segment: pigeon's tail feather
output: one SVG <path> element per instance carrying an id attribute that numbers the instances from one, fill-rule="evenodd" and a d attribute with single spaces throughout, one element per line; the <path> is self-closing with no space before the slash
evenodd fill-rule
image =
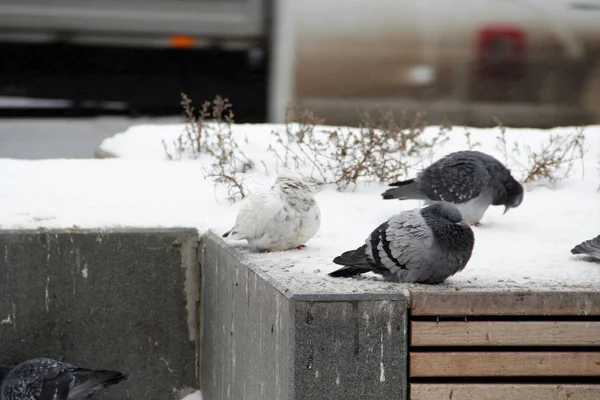
<path id="1" fill-rule="evenodd" d="M 399 187 L 409 185 L 415 183 L 415 179 L 413 178 L 414 179 L 410 179 L 403 181 L 399 181 L 388 184 L 388 186 L 395 187 Z"/>
<path id="2" fill-rule="evenodd" d="M 72 373 L 76 378 L 75 384 L 71 389 L 69 393 L 69 399 L 76 400 L 83 400 L 100 390 L 117 384 L 127 379 L 128 376 L 118 371 L 98 370 L 98 371 L 83 369 L 79 369 Z"/>
<path id="3" fill-rule="evenodd" d="M 592 239 L 583 242 L 574 247 L 571 251 L 572 254 L 583 254 L 588 255 L 595 258 L 600 259 L 600 234 L 598 236 Z"/>
<path id="4" fill-rule="evenodd" d="M 348 277 L 357 275 L 368 272 L 373 270 L 373 268 L 369 262 L 366 253 L 365 254 L 366 244 L 355 250 L 347 251 L 338 256 L 333 259 L 333 263 L 345 266 L 329 274 L 329 276 L 336 277 Z"/>
<path id="5" fill-rule="evenodd" d="M 383 199 L 396 199 L 400 200 L 411 199 L 419 199 L 423 200 L 428 199 L 419 189 L 417 184 L 414 179 L 408 179 L 410 180 L 395 182 L 388 185 L 394 187 L 385 191 L 382 195 Z"/>
<path id="6" fill-rule="evenodd" d="M 350 277 L 362 274 L 371 271 L 371 269 L 363 268 L 355 266 L 346 266 L 344 267 L 339 269 L 329 274 L 329 276 L 334 277 Z"/>
<path id="7" fill-rule="evenodd" d="M 226 238 L 228 237 L 231 239 L 238 240 L 242 240 L 246 238 L 241 234 L 238 231 L 237 233 L 234 229 L 236 228 L 232 228 L 232 229 L 222 235 L 222 236 Z"/>

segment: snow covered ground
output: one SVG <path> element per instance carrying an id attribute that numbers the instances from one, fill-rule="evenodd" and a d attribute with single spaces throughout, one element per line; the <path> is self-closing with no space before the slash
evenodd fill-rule
<path id="1" fill-rule="evenodd" d="M 183 131 L 184 125 L 140 125 L 104 140 L 100 148 L 115 154 L 118 158 L 99 160 L 42 160 L 36 161 L 0 159 L 0 200 L 0 225 L 3 229 L 34 228 L 170 227 L 183 226 L 223 233 L 233 225 L 240 202 L 230 204 L 224 190 L 203 177 L 202 165 L 207 165 L 207 159 L 174 161 L 167 159 L 162 143 L 163 138 L 169 144 Z M 568 251 L 575 245 L 600 233 L 600 170 L 600 125 L 585 128 L 587 153 L 582 164 L 577 162 L 570 178 L 562 181 L 555 187 L 529 187 L 521 206 L 502 215 L 503 207 L 492 207 L 484 216 L 481 227 L 474 228 L 476 240 L 473 256 L 465 270 L 449 279 L 447 285 L 464 287 L 549 288 L 571 287 L 584 288 L 600 282 L 600 265 L 583 261 Z M 396 212 L 420 206 L 418 201 L 383 201 L 380 196 L 386 185 L 372 183 L 360 185 L 355 189 L 340 193 L 332 186 L 323 186 L 315 192 L 324 218 L 321 227 L 306 249 L 257 255 L 267 267 L 297 276 L 316 275 L 328 280 L 335 278 L 324 277 L 337 267 L 330 261 L 343 251 L 360 246 L 372 229 Z M 243 149 L 258 167 L 247 176 L 246 184 L 252 190 L 268 190 L 275 177 L 276 163 L 274 155 L 266 149 L 274 140 L 270 132 L 281 125 L 235 125 L 234 132 Z M 553 134 L 572 134 L 576 129 L 567 127 L 546 131 L 531 129 L 508 129 L 507 140 L 536 149 Z M 450 140 L 425 157 L 422 166 L 452 151 L 466 148 L 464 129 L 455 127 L 449 134 Z M 499 129 L 472 129 L 471 142 L 481 142 L 475 149 L 487 152 L 504 160 L 495 145 Z M 520 176 L 518 161 L 523 163 L 525 155 L 509 160 L 509 166 Z M 425 135 L 434 135 L 439 127 L 429 127 Z M 348 279 L 347 285 L 360 285 L 361 280 Z"/>
<path id="2" fill-rule="evenodd" d="M 190 394 L 183 398 L 182 400 L 203 400 L 202 397 L 202 395 L 200 391 L 196 391 L 196 392 Z"/>

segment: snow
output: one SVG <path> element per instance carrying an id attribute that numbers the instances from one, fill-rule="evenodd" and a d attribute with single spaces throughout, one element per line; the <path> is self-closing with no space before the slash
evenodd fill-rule
<path id="1" fill-rule="evenodd" d="M 220 235 L 233 225 L 240 202 L 232 204 L 227 200 L 225 191 L 204 178 L 202 167 L 210 164 L 208 159 L 169 161 L 162 143 L 170 144 L 183 131 L 184 125 L 171 125 L 138 125 L 104 140 L 99 148 L 116 157 L 102 160 L 29 160 L 0 159 L 0 199 L 0 227 L 4 229 L 30 228 L 196 227 L 201 233 L 209 229 Z M 569 254 L 573 246 L 600 233 L 600 195 L 599 189 L 600 126 L 587 126 L 585 130 L 587 152 L 583 164 L 576 163 L 571 176 L 553 187 L 529 186 L 521 206 L 502 215 L 503 207 L 490 207 L 482 220 L 482 226 L 474 228 L 476 240 L 474 253 L 466 269 L 448 280 L 447 286 L 485 288 L 588 288 L 600 283 L 600 266 Z M 278 275 L 292 277 L 308 285 L 318 281 L 333 285 L 338 290 L 366 289 L 376 291 L 390 285 L 368 276 L 362 279 L 333 279 L 325 275 L 338 267 L 330 261 L 342 252 L 360 246 L 371 231 L 392 214 L 422 205 L 417 201 L 383 201 L 379 194 L 386 188 L 382 183 L 360 184 L 353 190 L 338 192 L 330 184 L 318 188 L 315 193 L 323 218 L 320 230 L 303 250 L 249 255 L 260 262 L 261 268 Z M 267 190 L 274 180 L 277 163 L 274 155 L 266 149 L 276 142 L 270 132 L 283 126 L 264 124 L 234 125 L 234 132 L 243 150 L 258 165 L 247 177 L 245 184 L 252 190 Z M 576 131 L 572 126 L 548 130 L 526 129 L 507 129 L 508 144 L 515 142 L 537 149 L 553 134 L 567 134 Z M 432 154 L 424 154 L 420 167 L 450 152 L 466 148 L 465 128 L 454 127 L 449 134 L 450 140 L 437 148 Z M 474 149 L 487 152 L 503 160 L 503 156 L 495 146 L 499 129 L 469 129 L 472 143 L 481 143 Z M 517 176 L 526 156 L 522 154 L 509 158 L 508 163 Z M 425 136 L 434 135 L 440 127 L 427 127 Z M 245 243 L 230 241 L 245 250 Z"/>
<path id="2" fill-rule="evenodd" d="M 180 400 L 203 400 L 202 395 L 200 391 L 196 391 L 196 392 L 190 394 L 186 396 L 182 399 Z"/>

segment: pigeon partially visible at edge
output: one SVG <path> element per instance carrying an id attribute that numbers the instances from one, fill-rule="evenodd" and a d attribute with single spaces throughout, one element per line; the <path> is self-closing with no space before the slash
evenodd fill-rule
<path id="1" fill-rule="evenodd" d="M 68 363 L 42 357 L 26 361 L 13 368 L 5 377 L 0 386 L 0 400 L 82 400 L 105 388 L 114 385 L 127 379 L 126 375 L 116 371 L 85 369 Z"/>
<path id="2" fill-rule="evenodd" d="M 373 272 L 382 275 L 386 280 L 398 282 L 436 284 L 464 269 L 471 257 L 474 246 L 474 237 L 472 229 L 464 222 L 458 209 L 451 204 L 440 202 L 423 208 L 404 211 L 395 215 L 375 229 L 366 240 L 364 245 L 355 250 L 348 251 L 333 259 L 333 263 L 345 266 L 329 274 L 333 277 L 348 277 L 368 272 Z"/>
<path id="3" fill-rule="evenodd" d="M 280 251 L 305 247 L 305 243 L 315 235 L 320 227 L 321 215 L 319 207 L 309 186 L 302 176 L 290 171 L 279 173 L 274 184 L 268 192 L 254 193 L 247 198 L 238 213 L 234 227 L 222 236 L 237 240 L 247 240 L 250 246 L 262 251 Z"/>
<path id="4" fill-rule="evenodd" d="M 518 207 L 522 202 L 524 194 L 523 186 L 513 178 L 510 171 L 499 161 L 490 155 L 477 151 L 468 150 L 451 153 L 441 158 L 419 173 L 416 178 L 392 183 L 388 186 L 393 186 L 382 194 L 383 199 L 408 199 L 425 200 L 425 204 L 429 204 L 433 201 L 444 201 L 454 204 L 462 214 L 465 222 L 477 225 L 490 205 L 505 205 L 505 214 L 509 209 Z"/>
<path id="5" fill-rule="evenodd" d="M 10 366 L 6 365 L 0 365 L 0 384 L 15 366 L 15 365 Z"/>
<path id="6" fill-rule="evenodd" d="M 585 241 L 577 245 L 571 249 L 571 254 L 582 255 L 587 255 L 597 260 L 600 260 L 600 234 L 594 238 Z"/>

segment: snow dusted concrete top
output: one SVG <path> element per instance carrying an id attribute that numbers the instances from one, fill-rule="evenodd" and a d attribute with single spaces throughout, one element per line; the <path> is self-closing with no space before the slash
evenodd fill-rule
<path id="1" fill-rule="evenodd" d="M 359 278 L 332 278 L 324 275 L 314 264 L 323 261 L 318 257 L 313 261 L 301 257 L 304 250 L 298 251 L 254 254 L 245 247 L 229 246 L 219 237 L 209 232 L 205 239 L 215 241 L 232 253 L 241 264 L 250 268 L 286 298 L 297 300 L 316 301 L 341 301 L 397 299 L 402 296 L 409 300 L 411 314 L 416 315 L 460 316 L 473 315 L 600 315 L 600 279 L 595 275 L 591 275 L 589 281 L 583 282 L 578 275 L 573 281 L 566 279 L 559 283 L 554 280 L 536 282 L 533 278 L 529 284 L 508 279 L 490 280 L 451 279 L 440 285 L 400 284 L 383 281 L 372 274 Z M 582 269 L 598 267 L 600 273 L 600 264 L 581 262 Z M 525 266 L 520 272 L 526 274 L 529 267 Z M 542 267 L 538 265 L 533 272 L 537 272 Z M 312 269 L 315 273 L 308 272 Z"/>
<path id="2" fill-rule="evenodd" d="M 227 198 L 227 189 L 205 177 L 202 169 L 209 171 L 213 162 L 210 156 L 169 162 L 163 143 L 170 145 L 185 131 L 185 124 L 173 125 L 137 125 L 104 141 L 100 147 L 117 158 L 86 160 L 0 160 L 0 196 L 4 201 L 0 211 L 0 223 L 3 228 L 88 228 L 124 226 L 145 227 L 194 227 L 202 234 L 210 229 L 220 234 L 230 229 L 243 202 L 230 203 Z M 600 267 L 570 253 L 571 248 L 582 241 L 597 236 L 600 217 L 600 183 L 597 166 L 600 161 L 600 126 L 587 126 L 585 130 L 585 159 L 573 165 L 570 176 L 553 185 L 529 185 L 522 205 L 503 215 L 503 207 L 491 207 L 484 216 L 481 227 L 475 228 L 475 249 L 467 267 L 448 280 L 447 284 L 431 290 L 494 291 L 597 290 L 596 282 L 600 282 Z M 326 275 L 338 267 L 332 261 L 335 256 L 361 245 L 372 230 L 395 213 L 422 206 L 418 200 L 383 201 L 380 194 L 388 187 L 384 184 L 365 182 L 339 193 L 333 184 L 315 188 L 315 196 L 323 216 L 319 231 L 304 250 L 247 256 L 298 294 L 396 292 L 399 286 L 364 280 L 330 279 Z M 246 155 L 255 162 L 256 168 L 243 174 L 249 192 L 258 192 L 270 188 L 281 165 L 269 147 L 281 151 L 271 130 L 285 130 L 284 125 L 262 124 L 237 124 L 232 126 L 235 138 Z M 467 130 L 473 147 L 504 161 L 505 156 L 498 146 L 499 130 L 455 127 L 447 135 L 448 141 L 435 147 L 432 152 L 409 160 L 413 166 L 407 176 L 414 176 L 420 168 L 450 152 L 469 148 L 466 137 Z M 526 149 L 540 153 L 553 138 L 563 138 L 576 132 L 577 127 L 561 127 L 550 130 L 506 128 L 506 146 L 510 149 L 520 145 L 521 152 L 508 154 L 508 165 L 520 179 L 526 175 L 529 160 Z M 439 127 L 426 127 L 424 140 L 439 134 Z M 310 167 L 299 172 L 310 173 Z"/>

